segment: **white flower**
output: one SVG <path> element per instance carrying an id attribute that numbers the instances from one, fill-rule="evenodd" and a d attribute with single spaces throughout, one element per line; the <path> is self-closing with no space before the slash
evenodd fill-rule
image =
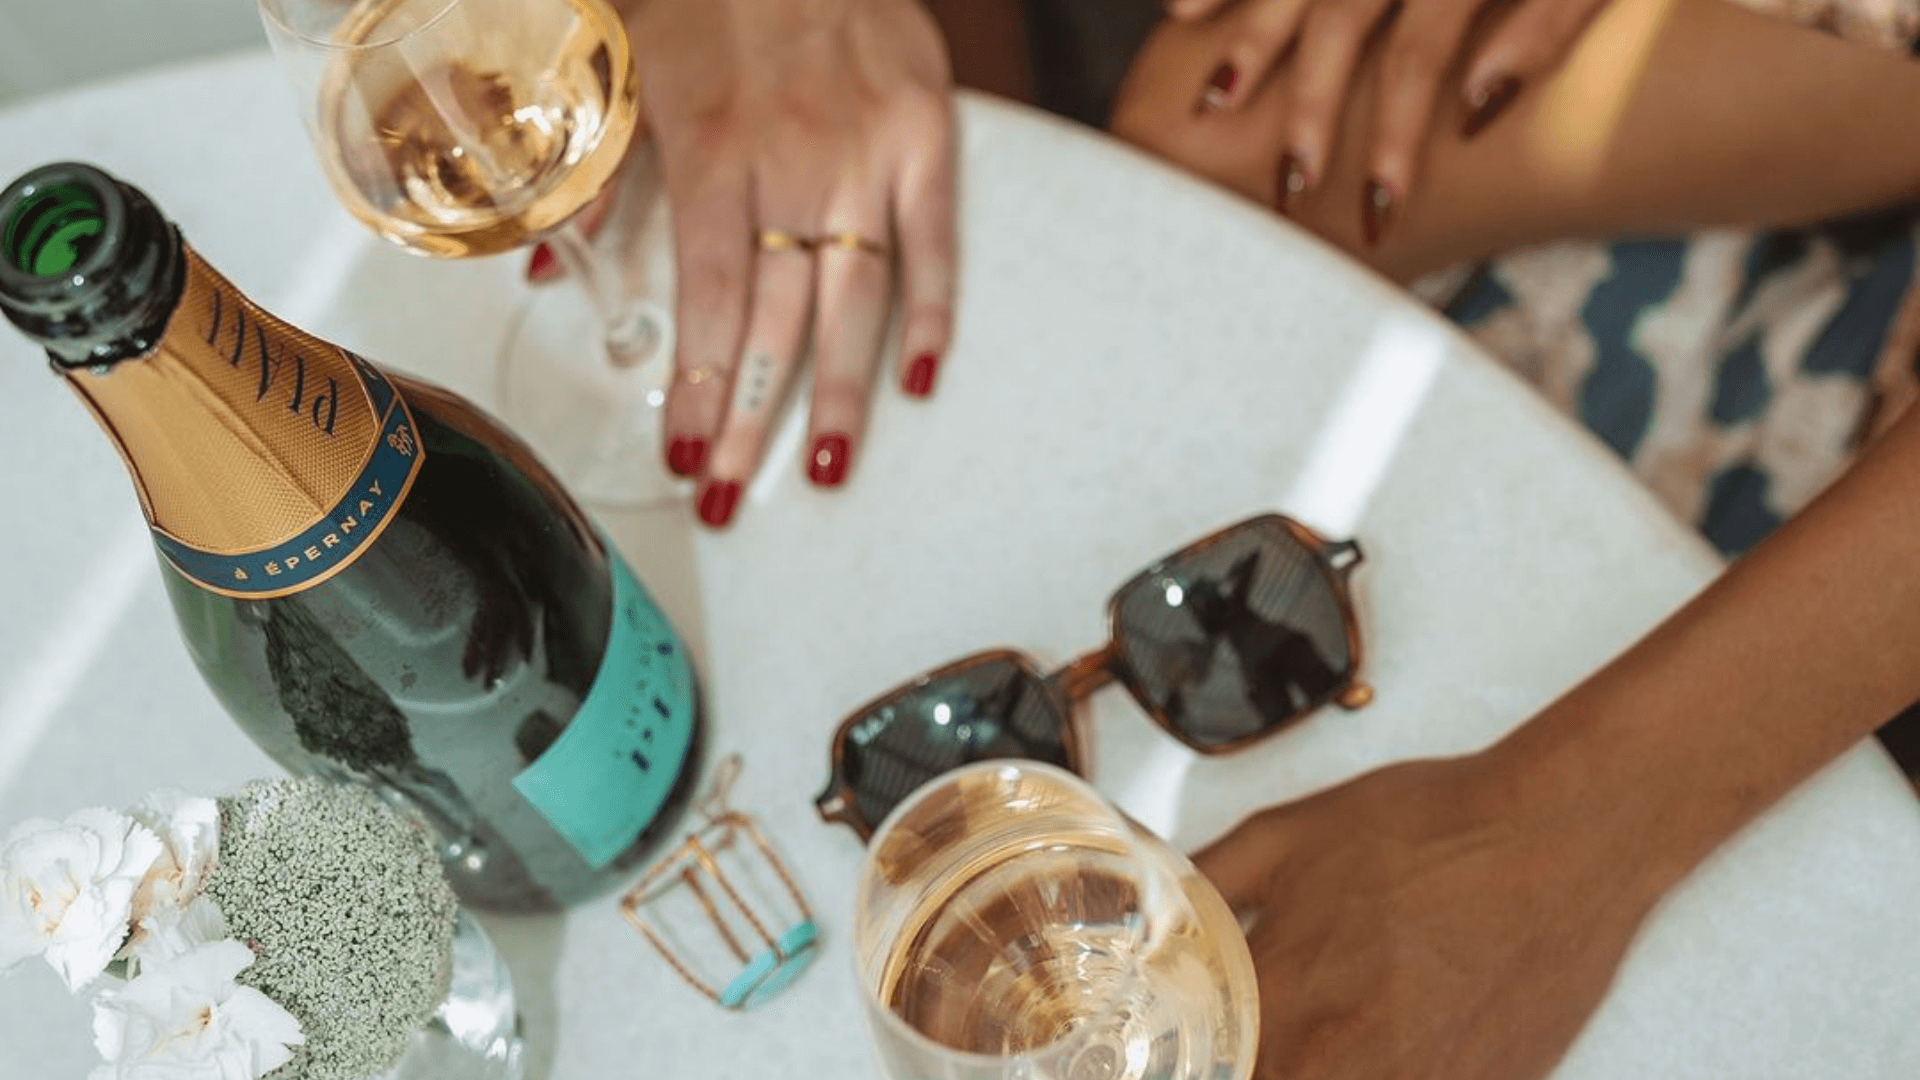
<path id="1" fill-rule="evenodd" d="M 69 816 L 63 823 L 34 818 L 15 827 L 0 844 L 0 970 L 42 953 L 72 991 L 82 989 L 103 971 L 127 936 L 134 892 L 162 850 L 159 838 L 127 816 L 103 809 L 84 809 Z"/>
<path id="2" fill-rule="evenodd" d="M 134 971 L 138 972 L 151 965 L 173 959 L 204 945 L 221 941 L 231 936 L 226 919 L 216 902 L 210 896 L 200 895 L 184 907 L 172 904 L 150 905 L 142 915 L 138 895 L 135 901 L 135 924 L 127 945 L 121 952 L 135 961 Z"/>
<path id="3" fill-rule="evenodd" d="M 120 954 L 142 963 L 177 955 L 189 948 L 226 937 L 225 923 L 210 901 L 201 901 L 200 894 L 218 852 L 219 811 L 214 799 L 189 796 L 172 788 L 152 792 L 131 814 L 160 838 L 164 848 L 133 897 L 130 934 Z"/>
<path id="4" fill-rule="evenodd" d="M 182 902 L 191 901 L 199 892 L 218 854 L 219 812 L 216 799 L 192 796 L 174 789 L 160 789 L 149 794 L 131 813 L 134 819 L 154 832 L 165 846 L 162 859 L 153 867 L 153 880 L 166 883 Z"/>
<path id="5" fill-rule="evenodd" d="M 261 992 L 235 984 L 234 977 L 254 961 L 249 948 L 234 940 L 224 940 L 201 946 L 169 961 L 153 963 L 122 988 L 103 991 L 94 1004 L 95 1045 L 105 1061 L 90 1074 L 89 1080 L 256 1080 L 292 1059 L 290 1047 L 304 1042 L 297 1020 Z"/>

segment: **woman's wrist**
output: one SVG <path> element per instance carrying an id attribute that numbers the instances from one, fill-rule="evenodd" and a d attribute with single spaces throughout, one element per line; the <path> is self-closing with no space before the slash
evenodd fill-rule
<path id="1" fill-rule="evenodd" d="M 1685 723 L 1679 717 L 1648 724 L 1650 713 L 1634 714 L 1595 700 L 1602 693 L 1590 683 L 1567 695 L 1482 755 L 1490 795 L 1525 833 L 1536 838 L 1560 873 L 1587 880 L 1587 886 L 1605 890 L 1626 910 L 1642 916 L 1740 826 L 1738 813 L 1709 814 L 1697 801 L 1715 785 L 1674 746 L 1650 736 L 1653 728 Z"/>

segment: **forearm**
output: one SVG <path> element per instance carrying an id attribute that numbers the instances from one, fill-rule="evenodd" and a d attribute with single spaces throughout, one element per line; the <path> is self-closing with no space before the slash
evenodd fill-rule
<path id="1" fill-rule="evenodd" d="M 1642 641 L 1517 731 L 1488 755 L 1513 786 L 1521 813 L 1615 867 L 1638 867 L 1647 900 L 1665 891 L 1737 830 L 1920 695 L 1920 415 L 1909 413 L 1834 487 Z"/>
<path id="2" fill-rule="evenodd" d="M 1021 0 L 924 0 L 946 39 L 955 81 L 958 85 L 1024 102 L 1034 100 L 1029 45 Z"/>
<path id="3" fill-rule="evenodd" d="M 1304 225 L 1398 277 L 1407 278 L 1443 265 L 1546 239 L 1675 231 L 1710 225 L 1801 222 L 1834 217 L 1920 194 L 1920 63 L 1746 11 L 1722 0 L 1618 0 L 1602 13 L 1565 66 L 1545 85 L 1526 87 L 1506 114 L 1471 141 L 1461 138 L 1467 109 L 1455 94 L 1444 94 L 1418 177 L 1399 217 L 1378 248 L 1363 244 L 1360 215 L 1375 74 L 1370 65 L 1358 73 L 1329 169 L 1293 212 Z M 1270 206 L 1275 204 L 1283 120 L 1291 103 L 1285 66 L 1242 109 L 1226 115 L 1196 115 L 1193 108 L 1222 44 L 1215 26 L 1169 23 L 1138 59 L 1115 117 L 1115 131 Z"/>
<path id="4" fill-rule="evenodd" d="M 1449 137 L 1435 156 L 1435 180 L 1449 184 L 1484 219 L 1499 218 L 1501 204 L 1528 193 L 1530 240 L 1568 233 L 1595 237 L 1681 231 L 1702 226 L 1801 223 L 1838 217 L 1920 195 L 1920 66 L 1905 55 L 1845 41 L 1719 0 L 1625 0 L 1606 9 L 1562 71 L 1509 120 L 1483 133 L 1487 152 L 1512 156 L 1514 177 L 1504 186 L 1487 185 L 1475 157 L 1484 147 Z"/>

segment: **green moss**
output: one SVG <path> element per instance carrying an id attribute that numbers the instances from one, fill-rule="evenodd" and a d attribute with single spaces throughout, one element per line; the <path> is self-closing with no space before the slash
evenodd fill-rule
<path id="1" fill-rule="evenodd" d="M 361 1080 L 390 1068 L 405 1050 L 410 1032 L 431 1017 L 446 993 L 457 904 L 429 838 L 367 789 L 315 779 L 254 782 L 233 798 L 221 800 L 220 856 L 206 888 L 226 916 L 232 935 L 252 947 L 258 958 L 238 979 L 271 997 L 300 1021 L 307 1041 L 270 1080 Z"/>

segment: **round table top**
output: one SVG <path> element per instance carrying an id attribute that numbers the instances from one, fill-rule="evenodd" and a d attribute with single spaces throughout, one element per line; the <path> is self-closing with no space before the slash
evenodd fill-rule
<path id="1" fill-rule="evenodd" d="M 880 392 L 867 444 L 845 489 L 821 493 L 804 480 L 791 423 L 729 531 L 704 531 L 682 510 L 609 516 L 605 523 L 699 654 L 716 749 L 743 755 L 734 805 L 757 816 L 819 913 L 826 953 L 783 997 L 744 1015 L 718 1010 L 678 981 L 604 897 L 561 916 L 486 920 L 510 960 L 523 1002 L 534 1080 L 587 1080 L 634 1073 L 681 1077 L 874 1076 L 848 951 L 851 889 L 862 851 L 850 832 L 818 823 L 809 804 L 828 776 L 827 737 L 843 713 L 916 672 L 993 645 L 1030 651 L 1044 668 L 1101 644 L 1109 592 L 1151 560 L 1226 523 L 1274 509 L 1366 546 L 1355 580 L 1373 704 L 1355 713 L 1326 710 L 1245 752 L 1200 760 L 1161 734 L 1117 687 L 1091 700 L 1092 780 L 1134 815 L 1190 849 L 1252 811 L 1398 758 L 1471 750 L 1495 739 L 1632 641 L 1711 579 L 1719 563 L 1599 446 L 1409 297 L 1282 221 L 1082 128 L 969 95 L 961 105 L 963 270 L 956 340 L 931 402 Z M 1910 1077 L 1920 1063 L 1920 926 L 1920 804 L 1884 755 L 1868 744 L 1842 758 L 1725 847 L 1662 906 L 1558 1077 Z M 123 807 L 157 785 L 217 795 L 277 769 L 222 715 L 179 644 L 130 489 L 113 451 L 24 338 L 0 333 L 0 499 L 11 527 L 0 533 L 0 825 L 95 804 Z M 437 264 L 410 258 L 369 236 L 330 199 L 271 59 L 253 51 L 0 110 L 0 175 L 64 157 L 91 160 L 146 188 L 212 263 L 274 312 L 357 351 L 487 398 L 489 358 L 521 293 L 516 259 Z M 0 978 L 0 1076 L 79 1076 L 94 1063 L 86 1008 L 37 963 Z"/>

